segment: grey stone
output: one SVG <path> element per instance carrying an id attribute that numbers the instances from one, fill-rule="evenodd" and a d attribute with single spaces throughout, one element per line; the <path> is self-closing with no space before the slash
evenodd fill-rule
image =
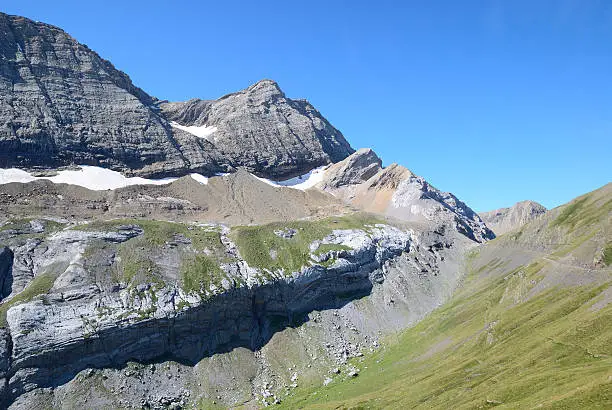
<path id="1" fill-rule="evenodd" d="M 374 151 L 369 148 L 363 148 L 358 150 L 343 161 L 332 166 L 326 171 L 325 180 L 322 189 L 331 188 L 337 188 L 343 186 L 363 183 L 379 172 L 382 168 L 382 160 L 378 157 Z"/>
<path id="2" fill-rule="evenodd" d="M 288 276 L 273 271 L 272 278 L 240 261 L 231 270 L 222 265 L 229 279 L 223 287 L 214 288 L 205 295 L 188 294 L 174 284 L 154 289 L 148 285 L 108 292 L 91 282 L 80 259 L 90 241 L 126 240 L 142 231 L 136 226 L 111 232 L 64 230 L 51 235 L 43 241 L 46 251 L 39 255 L 28 247 L 22 250 L 30 255 L 34 276 L 44 271 L 44 265 L 65 266 L 56 280 L 51 293 L 44 299 L 36 298 L 9 308 L 7 313 L 8 329 L 6 347 L 0 346 L 0 359 L 4 361 L 9 389 L 17 396 L 38 387 L 54 387 L 55 380 L 91 367 L 100 368 L 121 365 L 130 360 L 147 361 L 168 355 L 193 363 L 222 346 L 234 345 L 257 349 L 271 336 L 267 327 L 253 326 L 265 315 L 280 315 L 288 318 L 337 302 L 338 295 L 364 295 L 371 291 L 373 272 L 380 271 L 385 263 L 410 250 L 414 240 L 411 233 L 386 225 L 377 225 L 366 232 L 360 229 L 336 231 L 320 242 L 344 245 L 353 248 L 341 254 L 342 264 L 327 268 L 317 265 L 305 268 Z M 354 357 L 359 352 L 358 345 L 352 344 L 341 351 L 342 358 Z M 182 310 L 176 308 L 182 301 L 190 307 Z M 130 377 L 135 372 L 127 370 L 121 375 Z M 261 308 L 254 300 L 266 301 Z M 295 371 L 291 378 L 294 383 L 298 379 Z M 144 319 L 140 312 L 151 312 Z M 234 323 L 246 324 L 235 328 Z M 168 372 L 168 378 L 176 376 Z M 251 331 L 242 332 L 243 327 Z"/>
<path id="3" fill-rule="evenodd" d="M 342 135 L 308 101 L 287 99 L 276 83 L 268 80 L 261 81 L 243 91 L 225 96 L 215 101 L 192 100 L 184 103 L 162 103 L 133 84 L 127 75 L 57 27 L 23 18 L 0 13 L 0 167 L 38 168 L 41 173 L 48 169 L 77 164 L 95 165 L 142 176 L 179 176 L 194 172 L 210 175 L 243 167 L 262 176 L 282 178 L 303 174 L 316 167 L 341 160 L 354 151 Z M 205 124 L 217 128 L 212 139 L 201 138 L 171 125 L 170 120 L 185 126 Z"/>

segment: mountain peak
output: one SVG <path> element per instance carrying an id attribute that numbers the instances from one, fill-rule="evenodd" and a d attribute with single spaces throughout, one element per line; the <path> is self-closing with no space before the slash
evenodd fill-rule
<path id="1" fill-rule="evenodd" d="M 247 88 L 248 91 L 252 91 L 260 89 L 272 89 L 277 91 L 282 92 L 282 91 L 279 85 L 276 81 L 269 79 L 262 79 L 253 84 Z"/>
<path id="2" fill-rule="evenodd" d="M 534 201 L 528 200 L 517 202 L 517 203 L 510 207 L 497 209 L 492 211 L 484 212 L 479 214 L 488 226 L 494 231 L 496 235 L 501 235 L 505 233 L 516 229 L 533 220 L 538 218 L 548 210 L 544 206 Z"/>

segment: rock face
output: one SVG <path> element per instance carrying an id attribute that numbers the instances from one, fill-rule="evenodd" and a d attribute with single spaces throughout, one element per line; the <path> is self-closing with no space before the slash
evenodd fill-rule
<path id="1" fill-rule="evenodd" d="M 421 221 L 448 226 L 471 239 L 480 242 L 496 237 L 475 212 L 451 193 L 443 192 L 430 185 L 425 179 L 414 174 L 407 168 L 394 164 L 382 169 L 380 160 L 372 150 L 359 150 L 346 159 L 329 167 L 318 187 L 366 211 L 383 214 L 407 221 Z"/>
<path id="2" fill-rule="evenodd" d="M 0 379 L 5 377 L 6 398 L 14 398 L 37 387 L 52 387 L 66 382 L 82 369 L 120 366 L 131 360 L 148 361 L 163 357 L 171 357 L 181 362 L 194 364 L 208 355 L 241 347 L 255 350 L 263 346 L 282 323 L 291 324 L 310 311 L 343 306 L 349 300 L 369 294 L 375 286 L 383 283 L 394 260 L 411 251 L 413 256 L 405 259 L 404 272 L 434 270 L 438 251 L 452 245 L 441 245 L 439 237 L 433 241 L 420 239 L 412 232 L 379 224 L 361 229 L 338 230 L 310 244 L 312 265 L 296 272 L 264 271 L 251 267 L 236 254 L 235 246 L 222 228 L 221 238 L 225 251 L 236 256 L 232 261 L 221 265 L 224 280 L 199 292 L 186 291 L 176 282 L 146 282 L 128 287 L 112 282 L 109 265 L 117 262 L 117 256 L 108 250 L 144 234 L 137 225 L 126 225 L 110 231 L 62 230 L 39 238 L 35 246 L 21 247 L 14 245 L 17 260 L 28 262 L 20 275 L 34 277 L 33 283 L 50 274 L 56 275 L 49 292 L 9 307 L 6 315 L 8 335 L 1 333 L 6 342 L 0 341 Z M 190 250 L 190 241 L 176 237 L 164 246 L 166 281 L 177 275 L 176 258 Z M 4 241 L 17 244 L 25 233 L 4 231 Z M 92 245 L 101 250 L 103 258 L 93 257 Z"/>
<path id="3" fill-rule="evenodd" d="M 58 28 L 24 18 L 0 13 L 0 167 L 35 167 L 50 168 L 75 164 L 96 165 L 143 176 L 179 176 L 194 171 L 209 175 L 243 166 L 267 177 L 287 177 L 306 172 L 315 167 L 342 159 L 353 151 L 340 132 L 333 128 L 308 102 L 288 100 L 274 82 L 262 81 L 244 91 L 210 102 L 199 101 L 165 105 L 165 114 L 188 125 L 206 123 L 216 128 L 215 137 L 207 139 L 171 125 L 160 111 L 157 100 L 132 84 L 128 76 Z"/>
<path id="4" fill-rule="evenodd" d="M 40 401 L 48 403 L 79 403 L 88 408 L 138 407 L 165 408 L 173 401 L 193 404 L 210 397 L 228 407 L 256 399 L 262 406 L 280 396 L 289 383 L 295 386 L 315 370 L 318 378 L 334 367 L 347 371 L 348 360 L 378 347 L 380 335 L 403 328 L 428 313 L 448 297 L 460 276 L 457 264 L 444 268 L 456 255 L 458 237 L 405 230 L 378 223 L 359 229 L 339 229 L 309 245 L 314 264 L 295 272 L 265 271 L 250 267 L 239 257 L 221 266 L 225 280 L 200 292 L 186 292 L 171 276 L 177 274 L 176 257 L 190 251 L 190 243 L 178 237 L 159 248 L 164 260 L 165 280 L 127 285 L 112 282 L 110 273 L 120 257 L 108 245 L 123 247 L 148 235 L 135 225 L 124 225 L 109 231 L 65 230 L 43 233 L 37 248 L 46 249 L 45 256 L 21 247 L 16 259 L 32 259 L 33 277 L 41 277 L 51 270 L 59 274 L 49 292 L 13 305 L 7 312 L 8 327 L 0 331 L 0 396 L 12 409 L 33 408 Z M 235 252 L 235 247 L 222 227 L 221 239 L 228 253 Z M 8 243 L 22 241 L 19 234 L 9 233 Z M 305 349 L 295 357 L 295 349 Z"/>
<path id="5" fill-rule="evenodd" d="M 259 175 L 266 175 L 273 179 L 283 179 L 303 174 L 313 168 L 346 158 L 353 150 L 340 132 L 336 129 L 310 104 L 305 100 L 289 100 L 275 82 L 270 80 L 263 80 L 242 91 L 227 95 L 215 101 L 192 100 L 181 103 L 169 103 L 161 105 L 162 113 L 170 120 L 183 127 L 205 128 L 209 130 L 205 138 L 212 143 L 233 166 L 242 166 Z"/>
<path id="6" fill-rule="evenodd" d="M 382 168 L 382 160 L 378 157 L 374 151 L 368 148 L 362 148 L 357 151 L 346 159 L 331 166 L 326 170 L 325 179 L 320 186 L 323 190 L 338 188 L 349 185 L 356 185 L 366 181 L 378 173 Z"/>
<path id="7" fill-rule="evenodd" d="M 480 213 L 479 215 L 485 222 L 498 236 L 510 231 L 517 229 L 529 222 L 542 216 L 547 210 L 544 206 L 536 202 L 527 200 L 517 203 L 511 207 L 507 208 L 503 208 L 492 211 Z"/>

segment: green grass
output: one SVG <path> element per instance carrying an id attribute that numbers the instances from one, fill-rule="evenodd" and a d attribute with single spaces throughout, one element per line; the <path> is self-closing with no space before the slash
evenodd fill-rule
<path id="1" fill-rule="evenodd" d="M 19 219 L 12 219 L 0 226 L 0 231 L 11 230 L 26 230 L 30 228 L 30 222 L 34 220 L 39 220 L 42 224 L 44 228 L 44 234 L 50 234 L 59 231 L 66 225 L 52 220 L 41 218 L 21 218 Z M 40 236 L 43 234 L 32 234 L 35 235 Z"/>
<path id="2" fill-rule="evenodd" d="M 144 246 L 144 241 L 136 238 L 119 245 L 118 252 L 119 260 L 117 261 L 115 273 L 115 281 L 136 285 L 136 284 L 153 282 L 160 283 L 162 282 L 160 269 L 150 257 L 153 251 L 150 247 Z"/>
<path id="3" fill-rule="evenodd" d="M 6 320 L 6 316 L 8 309 L 21 303 L 28 302 L 41 295 L 47 294 L 52 287 L 58 275 L 55 273 L 46 273 L 35 277 L 29 285 L 26 288 L 11 299 L 0 304 L 0 327 L 6 327 L 7 323 Z"/>
<path id="4" fill-rule="evenodd" d="M 594 194 L 588 194 L 571 202 L 563 207 L 559 215 L 551 223 L 550 227 L 564 227 L 571 231 L 576 229 L 593 225 L 609 215 L 612 211 L 612 200 L 602 201 L 606 199 L 598 201 Z"/>
<path id="5" fill-rule="evenodd" d="M 241 255 L 250 266 L 273 271 L 284 269 L 286 273 L 297 271 L 311 263 L 309 246 L 313 241 L 322 239 L 337 229 L 368 229 L 368 225 L 384 222 L 367 214 L 355 214 L 348 216 L 328 218 L 314 221 L 300 221 L 253 226 L 247 226 L 237 227 L 232 230 L 231 235 L 238 247 Z M 274 230 L 296 229 L 297 233 L 291 238 L 283 238 L 276 235 Z"/>
<path id="6" fill-rule="evenodd" d="M 218 232 L 212 232 L 203 227 L 192 226 L 186 224 L 164 221 L 159 221 L 136 219 L 116 219 L 118 220 L 100 221 L 96 221 L 86 224 L 74 227 L 75 230 L 89 231 L 116 231 L 119 227 L 129 225 L 135 225 L 144 230 L 143 238 L 149 245 L 156 246 L 161 246 L 174 239 L 175 235 L 182 235 L 191 239 L 195 238 L 196 243 L 206 239 L 200 237 L 202 233 L 219 235 Z"/>
<path id="7" fill-rule="evenodd" d="M 210 285 L 213 284 L 219 288 L 221 285 L 221 281 L 224 277 L 224 273 L 220 268 L 217 261 L 205 255 L 196 255 L 194 258 L 185 260 L 181 269 L 181 287 L 186 292 L 202 293 L 209 289 Z"/>
<path id="8" fill-rule="evenodd" d="M 381 350 L 363 359 L 353 359 L 352 363 L 361 370 L 358 377 L 350 380 L 341 375 L 327 386 L 309 386 L 296 390 L 295 395 L 285 399 L 280 408 L 404 408 L 447 409 L 451 402 L 454 409 L 486 408 L 496 406 L 503 408 L 609 408 L 612 404 L 612 322 L 612 304 L 597 312 L 590 308 L 610 282 L 602 286 L 562 288 L 554 288 L 527 299 L 528 293 L 539 280 L 545 262 L 536 263 L 494 276 L 484 275 L 488 267 L 483 270 L 475 266 L 462 289 L 448 302 L 414 327 L 386 340 Z"/>
<path id="9" fill-rule="evenodd" d="M 609 267 L 612 263 L 612 242 L 607 242 L 603 250 L 603 258 L 604 264 Z"/>
<path id="10" fill-rule="evenodd" d="M 321 244 L 314 253 L 318 255 L 333 251 L 348 251 L 352 249 L 348 246 L 340 244 Z"/>
<path id="11" fill-rule="evenodd" d="M 117 282 L 136 284 L 152 282 L 163 285 L 161 270 L 154 260 L 159 249 L 179 236 L 189 239 L 195 254 L 200 253 L 206 253 L 206 256 L 200 255 L 195 259 L 185 255 L 186 261 L 181 269 L 187 273 L 197 271 L 194 260 L 201 261 L 206 260 L 215 265 L 216 270 L 220 271 L 219 264 L 233 260 L 227 254 L 224 246 L 221 242 L 220 233 L 218 229 L 172 222 L 132 219 L 119 219 L 121 220 L 97 221 L 76 227 L 74 229 L 89 231 L 116 231 L 120 226 L 135 225 L 143 229 L 143 235 L 133 238 L 119 245 L 117 251 L 119 258 L 114 275 Z M 95 252 L 95 249 L 89 250 L 87 252 Z M 208 270 L 212 272 L 212 267 Z"/>

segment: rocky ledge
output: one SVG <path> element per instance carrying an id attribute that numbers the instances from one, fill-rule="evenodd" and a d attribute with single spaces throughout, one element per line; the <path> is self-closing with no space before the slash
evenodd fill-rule
<path id="1" fill-rule="evenodd" d="M 264 345 L 273 333 L 288 326 L 297 326 L 306 314 L 316 309 L 337 308 L 355 298 L 369 294 L 373 286 L 384 281 L 386 269 L 393 259 L 409 251 L 415 244 L 414 234 L 386 224 L 367 224 L 359 229 L 338 229 L 309 245 L 311 263 L 299 270 L 263 269 L 250 266 L 241 256 L 225 227 L 206 227 L 219 232 L 221 243 L 232 259 L 220 264 L 220 276 L 196 290 L 186 290 L 184 283 L 155 280 L 137 284 L 95 280 L 99 272 L 92 272 L 91 245 L 123 244 L 143 235 L 143 229 L 135 225 L 122 225 L 111 231 L 89 230 L 85 227 L 60 230 L 43 238 L 27 238 L 25 246 L 14 246 L 15 260 L 11 267 L 16 282 L 28 282 L 21 291 L 9 295 L 0 307 L 7 307 L 5 328 L 0 330 L 0 374 L 2 397 L 9 401 L 28 391 L 42 387 L 55 387 L 68 381 L 83 369 L 121 366 L 129 361 L 148 362 L 162 358 L 171 358 L 181 363 L 195 363 L 207 356 L 239 347 L 255 350 Z M 178 236 L 163 245 L 176 255 L 183 254 L 191 246 L 186 238 Z M 39 295 L 30 293 L 51 275 L 50 288 Z M 8 236 L 33 235 L 30 231 L 9 230 Z M 281 231 L 282 235 L 291 237 L 292 231 Z"/>

